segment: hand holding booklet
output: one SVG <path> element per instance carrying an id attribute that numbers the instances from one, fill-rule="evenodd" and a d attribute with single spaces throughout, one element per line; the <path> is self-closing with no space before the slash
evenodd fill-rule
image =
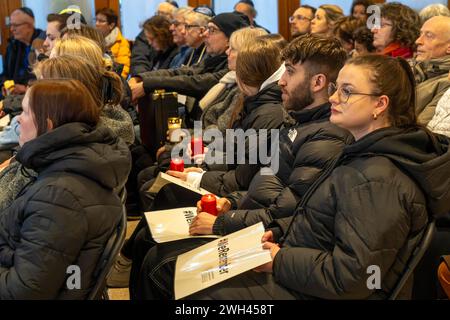
<path id="1" fill-rule="evenodd" d="M 269 250 L 264 250 L 261 241 L 265 231 L 262 223 L 258 224 L 235 233 L 213 241 L 205 245 L 177 257 L 175 276 L 175 299 L 181 299 L 253 269 L 272 261 L 271 255 Z"/>
<path id="2" fill-rule="evenodd" d="M 195 188 L 187 182 L 183 181 L 179 178 L 173 177 L 165 173 L 160 173 L 157 178 L 156 180 L 150 189 L 149 192 L 153 193 L 157 193 L 166 185 L 172 183 L 201 195 L 206 195 L 212 193 L 204 189 L 200 188 Z"/>
<path id="3" fill-rule="evenodd" d="M 192 238 L 219 238 L 212 235 L 208 236 L 191 236 L 189 232 L 190 225 L 197 215 L 197 208 L 191 207 L 193 208 L 185 208 L 151 212 L 145 213 L 146 218 L 153 238 L 157 243 L 163 243 L 175 241 Z"/>

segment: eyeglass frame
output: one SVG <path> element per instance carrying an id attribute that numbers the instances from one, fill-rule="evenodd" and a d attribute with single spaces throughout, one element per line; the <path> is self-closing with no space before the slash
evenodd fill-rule
<path id="1" fill-rule="evenodd" d="M 196 24 L 185 24 L 185 26 L 186 30 L 196 28 L 205 28 L 203 29 L 207 28 L 207 27 Z"/>
<path id="2" fill-rule="evenodd" d="M 15 29 L 27 24 L 30 24 L 27 22 L 22 22 L 24 23 L 20 23 L 14 24 L 10 23 L 8 24 L 8 28 L 13 28 Z"/>
<path id="3" fill-rule="evenodd" d="M 210 35 L 217 34 L 218 32 L 222 32 L 223 31 L 218 28 L 213 26 L 206 26 L 205 29 L 206 32 L 207 30 Z M 212 32 L 210 31 L 213 30 Z"/>
<path id="4" fill-rule="evenodd" d="M 342 98 L 343 94 L 342 93 L 342 87 L 338 87 L 335 83 L 330 82 L 328 85 L 328 93 L 329 97 L 333 96 L 336 92 L 338 92 L 338 96 L 341 103 L 346 104 L 348 104 L 349 99 L 354 95 L 369 96 L 376 97 L 380 97 L 383 95 L 379 94 L 373 94 L 365 93 L 351 92 L 347 94 L 344 94 L 348 97 L 345 99 Z"/>
<path id="5" fill-rule="evenodd" d="M 176 26 L 174 27 L 178 27 L 181 26 L 186 27 L 186 23 L 185 22 L 181 22 L 175 19 L 174 19 L 170 21 L 170 24 Z"/>
<path id="6" fill-rule="evenodd" d="M 309 18 L 305 16 L 301 15 L 294 15 L 289 17 L 289 23 L 294 23 L 295 20 L 305 21 L 304 20 L 311 22 L 313 19 L 314 18 Z"/>

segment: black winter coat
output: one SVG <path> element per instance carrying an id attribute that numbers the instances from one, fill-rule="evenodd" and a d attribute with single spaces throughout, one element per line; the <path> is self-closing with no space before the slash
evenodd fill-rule
<path id="1" fill-rule="evenodd" d="M 244 102 L 244 109 L 239 118 L 234 124 L 234 129 L 242 129 L 244 132 L 250 129 L 255 129 L 259 137 L 259 130 L 264 129 L 268 130 L 269 136 L 271 129 L 279 129 L 283 123 L 284 117 L 284 113 L 281 101 L 281 91 L 278 85 L 274 82 L 255 96 L 247 98 Z M 218 196 L 225 196 L 234 191 L 247 190 L 255 174 L 260 170 L 261 164 L 242 164 L 229 166 L 228 172 L 214 171 L 209 171 L 203 174 L 200 186 Z M 247 153 L 249 147 L 245 147 Z M 270 135 L 268 140 L 270 145 Z"/>
<path id="2" fill-rule="evenodd" d="M 214 233 L 221 235 L 229 234 L 261 222 L 266 226 L 276 219 L 292 216 L 298 204 L 308 189 L 321 175 L 324 171 L 342 152 L 344 146 L 353 142 L 353 137 L 346 131 L 337 127 L 329 122 L 330 112 L 330 104 L 328 103 L 309 110 L 305 110 L 289 113 L 297 123 L 293 126 L 286 125 L 280 134 L 279 169 L 275 175 L 263 175 L 259 172 L 253 179 L 246 195 L 240 202 L 240 210 L 233 210 L 218 218 L 214 226 Z"/>
<path id="3" fill-rule="evenodd" d="M 142 73 L 152 71 L 153 67 L 153 60 L 156 55 L 155 51 L 149 43 L 143 30 L 136 38 L 132 50 L 131 57 L 131 61 L 130 74 L 134 77 Z"/>
<path id="4" fill-rule="evenodd" d="M 289 289 L 300 298 L 311 297 L 326 299 L 383 299 L 389 296 L 404 271 L 405 265 L 421 238 L 429 220 L 429 215 L 439 215 L 450 211 L 450 139 L 440 136 L 438 141 L 422 129 L 411 130 L 387 128 L 373 132 L 352 145 L 346 147 L 341 157 L 317 182 L 310 191 L 310 197 L 305 196 L 294 217 L 276 221 L 274 230 L 283 230 L 282 248 L 275 257 L 273 269 L 276 282 Z M 367 284 L 370 275 L 367 269 L 372 266 L 378 266 L 381 272 L 381 290 L 369 290 Z M 408 298 L 409 292 L 403 292 L 400 298 Z M 289 229 L 287 222 L 291 222 Z"/>
<path id="5" fill-rule="evenodd" d="M 198 64 L 191 67 L 183 67 L 175 69 L 159 70 L 138 74 L 142 79 L 145 92 L 149 94 L 158 89 L 164 89 L 169 92 L 174 92 L 201 100 L 213 86 L 217 84 L 222 77 L 228 72 L 227 65 L 227 56 L 224 54 L 217 56 L 208 56 Z"/>
<path id="6" fill-rule="evenodd" d="M 130 170 L 131 160 L 128 148 L 123 141 L 113 137 L 110 130 L 102 127 L 94 129 L 79 123 L 71 123 L 58 128 L 25 144 L 16 157 L 25 167 L 36 171 L 38 176 L 34 183 L 24 189 L 9 208 L 0 213 L 0 299 L 85 299 L 94 283 L 93 272 L 106 243 L 121 219 L 122 206 L 117 194 L 124 185 Z M 81 290 L 68 290 L 66 284 L 68 266 L 79 265 L 81 272 Z"/>

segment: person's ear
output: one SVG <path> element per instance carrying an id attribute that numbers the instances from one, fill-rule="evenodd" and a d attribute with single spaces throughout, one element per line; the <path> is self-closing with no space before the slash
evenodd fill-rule
<path id="1" fill-rule="evenodd" d="M 314 76 L 313 76 L 311 80 L 311 89 L 313 93 L 319 92 L 326 88 L 327 88 L 327 77 L 323 74 L 318 74 Z"/>
<path id="2" fill-rule="evenodd" d="M 47 119 L 47 132 L 49 132 L 53 130 L 54 129 L 54 125 L 52 121 L 53 120 Z"/>
<path id="3" fill-rule="evenodd" d="M 376 116 L 378 117 L 387 113 L 387 111 L 390 101 L 389 97 L 385 95 L 382 95 L 382 96 L 378 98 L 378 101 L 374 111 L 374 115 L 378 115 Z"/>
<path id="4" fill-rule="evenodd" d="M 449 55 L 450 55 L 450 41 L 447 45 L 447 47 L 446 54 Z"/>

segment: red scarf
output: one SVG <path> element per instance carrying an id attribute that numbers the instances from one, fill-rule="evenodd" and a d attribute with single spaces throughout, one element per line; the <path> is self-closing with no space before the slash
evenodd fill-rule
<path id="1" fill-rule="evenodd" d="M 402 47 L 400 44 L 396 43 L 392 43 L 386 47 L 380 54 L 385 55 L 393 57 L 401 57 L 405 59 L 413 58 L 414 53 L 412 49 L 407 47 Z"/>

